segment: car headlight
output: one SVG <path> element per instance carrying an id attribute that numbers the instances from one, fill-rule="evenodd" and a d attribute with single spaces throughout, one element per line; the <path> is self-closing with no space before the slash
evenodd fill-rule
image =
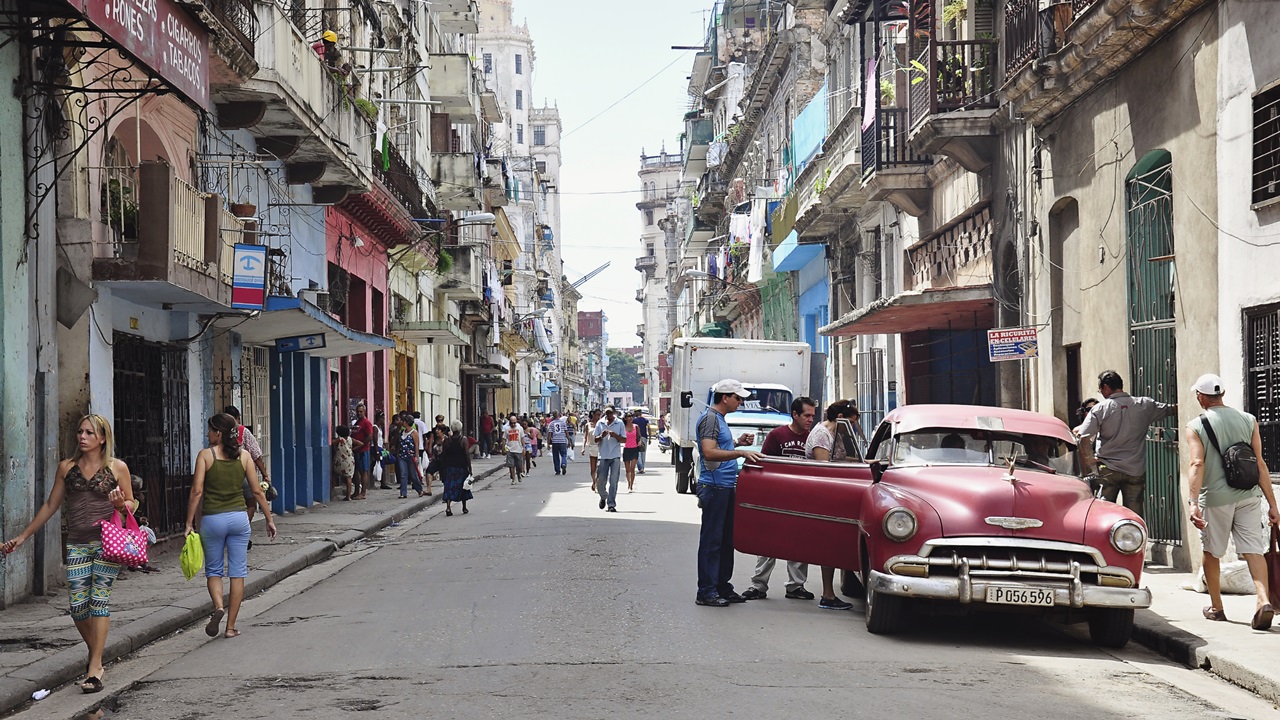
<path id="1" fill-rule="evenodd" d="M 898 507 L 891 510 L 884 516 L 883 525 L 884 534 L 893 541 L 903 542 L 909 539 L 916 533 L 918 525 L 915 515 L 905 507 Z"/>
<path id="2" fill-rule="evenodd" d="M 1140 523 L 1130 519 L 1126 519 L 1118 522 L 1113 526 L 1110 532 L 1110 542 L 1117 551 L 1129 555 L 1142 551 L 1145 547 L 1146 539 L 1146 531 Z"/>

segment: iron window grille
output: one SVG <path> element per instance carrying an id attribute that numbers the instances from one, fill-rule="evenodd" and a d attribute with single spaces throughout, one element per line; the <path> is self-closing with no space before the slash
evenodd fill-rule
<path id="1" fill-rule="evenodd" d="M 1256 204 L 1280 197 L 1280 83 L 1275 86 L 1253 97 L 1253 153 L 1252 202 Z"/>
<path id="2" fill-rule="evenodd" d="M 1273 476 L 1280 467 L 1280 386 L 1280 335 L 1280 305 L 1245 309 L 1243 347 L 1246 369 L 1246 385 L 1245 410 L 1254 415 L 1258 422 L 1264 460 Z"/>

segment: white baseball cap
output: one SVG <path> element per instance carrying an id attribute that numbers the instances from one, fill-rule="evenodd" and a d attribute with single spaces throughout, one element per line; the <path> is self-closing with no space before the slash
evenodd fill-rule
<path id="1" fill-rule="evenodd" d="M 745 389 L 742 383 L 734 379 L 723 379 L 714 385 L 712 389 L 713 393 L 728 394 L 734 394 L 744 399 L 751 397 L 751 392 Z"/>
<path id="2" fill-rule="evenodd" d="M 1224 387 L 1221 378 L 1215 374 L 1207 373 L 1200 376 L 1192 386 L 1194 391 L 1205 395 L 1216 396 L 1224 394 Z"/>

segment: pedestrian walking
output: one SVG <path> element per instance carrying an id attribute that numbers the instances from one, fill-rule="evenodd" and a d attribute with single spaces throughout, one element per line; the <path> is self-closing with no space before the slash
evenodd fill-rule
<path id="1" fill-rule="evenodd" d="M 1184 435 L 1190 456 L 1189 473 L 1190 518 L 1201 533 L 1204 575 L 1211 602 L 1202 612 L 1208 620 L 1225 621 L 1220 584 L 1220 559 L 1227 551 L 1229 539 L 1234 539 L 1236 552 L 1246 561 L 1255 587 L 1256 609 L 1250 625 L 1255 630 L 1266 630 L 1271 627 L 1274 611 L 1269 594 L 1268 570 L 1264 556 L 1270 542 L 1265 526 L 1280 524 L 1280 514 L 1263 454 L 1259 428 L 1255 417 L 1225 405 L 1223 383 L 1218 375 L 1204 374 L 1193 384 L 1192 389 L 1204 413 L 1187 423 Z M 1238 443 L 1250 445 L 1256 459 L 1259 482 L 1248 488 L 1235 487 L 1228 483 L 1227 465 L 1222 450 Z M 1269 509 L 1264 519 L 1259 500 L 1264 496 Z"/>
<path id="2" fill-rule="evenodd" d="M 622 457 L 622 444 L 626 439 L 623 422 L 616 417 L 613 406 L 607 406 L 604 411 L 604 416 L 596 423 L 593 433 L 598 449 L 596 487 L 600 497 L 599 508 L 609 512 L 616 512 L 616 497 Z"/>
<path id="3" fill-rule="evenodd" d="M 1149 397 L 1133 396 L 1123 391 L 1123 380 L 1117 372 L 1108 370 L 1100 374 L 1098 388 L 1104 399 L 1094 406 L 1079 428 L 1080 441 L 1079 446 L 1085 468 L 1100 478 L 1102 498 L 1115 503 L 1122 494 L 1125 507 L 1144 517 L 1146 457 L 1146 441 L 1149 425 L 1177 413 L 1177 405 L 1158 402 Z"/>
<path id="4" fill-rule="evenodd" d="M 112 588 L 122 566 L 101 559 L 102 548 L 100 522 L 110 521 L 116 512 L 135 512 L 139 506 L 133 495 L 130 471 L 125 462 L 113 457 L 113 433 L 109 422 L 100 415 L 90 414 L 82 417 L 76 427 L 76 448 L 71 457 L 60 462 L 48 497 L 29 524 L 15 537 L 0 544 L 0 550 L 7 556 L 17 550 L 61 509 L 64 526 L 64 543 L 70 616 L 88 650 L 85 677 L 78 683 L 83 693 L 97 693 L 103 689 L 104 666 L 102 657 L 110 625 L 110 600 Z M 237 503 L 236 510 L 241 518 L 245 518 L 242 504 Z"/>
<path id="5" fill-rule="evenodd" d="M 429 454 L 430 448 L 428 444 L 428 440 L 431 436 L 431 428 L 422 418 L 421 411 L 411 411 L 411 417 L 412 425 L 417 434 L 418 440 L 418 444 L 416 449 L 418 464 L 419 468 L 424 467 Z"/>
<path id="6" fill-rule="evenodd" d="M 512 485 L 522 480 L 526 468 L 526 463 L 525 459 L 527 438 L 517 416 L 513 413 L 509 416 L 508 423 L 504 430 L 506 461 Z"/>
<path id="7" fill-rule="evenodd" d="M 429 472 L 439 474 L 443 487 L 443 499 L 446 505 L 446 516 L 452 516 L 452 502 L 461 502 L 463 515 L 469 513 L 467 502 L 473 498 L 472 492 L 465 487 L 467 478 L 473 475 L 471 460 L 466 437 L 462 433 L 462 423 L 456 420 L 451 423 L 452 434 L 445 440 L 439 452 L 428 468 Z"/>
<path id="8" fill-rule="evenodd" d="M 371 463 L 372 480 L 381 489 L 392 489 L 386 478 L 385 464 L 382 460 L 385 452 L 386 442 L 386 436 L 382 428 L 386 423 L 385 413 L 380 410 L 375 414 L 374 429 L 375 434 L 372 448 Z"/>
<path id="9" fill-rule="evenodd" d="M 374 439 L 373 423 L 367 418 L 367 409 L 364 403 L 359 403 L 356 408 L 357 420 L 351 431 L 355 461 L 355 487 L 358 499 L 364 499 L 371 482 L 372 443 Z"/>
<path id="10" fill-rule="evenodd" d="M 634 421 L 634 413 L 626 413 L 623 417 L 624 432 L 623 463 L 627 481 L 628 493 L 633 492 L 638 459 L 640 454 L 639 430 Z"/>
<path id="11" fill-rule="evenodd" d="M 233 638 L 239 635 L 236 623 L 244 592 L 244 580 L 247 575 L 247 552 L 251 526 L 243 509 L 241 489 L 246 478 L 254 491 L 255 498 L 264 515 L 268 537 L 274 540 L 277 531 L 268 502 L 257 480 L 256 469 L 248 452 L 240 446 L 234 418 L 223 412 L 209 419 L 207 430 L 208 447 L 198 453 L 188 503 L 185 534 L 190 535 L 195 529 L 196 511 L 200 511 L 200 538 L 204 554 L 207 589 L 215 608 L 205 629 L 208 636 L 216 637 L 225 611 L 227 621 L 224 638 Z M 223 577 L 229 578 L 229 604 L 224 612 Z"/>
<path id="12" fill-rule="evenodd" d="M 567 474 L 567 456 L 570 440 L 569 426 L 563 412 L 557 412 L 557 417 L 548 424 L 548 432 L 553 462 L 554 473 L 558 475 Z"/>
<path id="13" fill-rule="evenodd" d="M 596 441 L 594 429 L 601 417 L 601 411 L 597 409 L 590 410 L 588 419 L 583 424 L 583 446 L 582 451 L 589 459 L 589 469 L 591 480 L 591 492 L 597 492 L 598 445 Z"/>
<path id="14" fill-rule="evenodd" d="M 725 607 L 731 603 L 747 602 L 743 596 L 734 591 L 731 581 L 733 570 L 733 533 L 736 486 L 738 473 L 738 458 L 754 463 L 760 456 L 755 451 L 737 449 L 754 443 L 753 433 L 745 433 L 734 439 L 725 418 L 726 414 L 737 410 L 750 394 L 738 380 L 725 378 L 712 387 L 712 404 L 699 419 L 696 428 L 701 465 L 697 488 L 698 500 L 702 513 L 697 559 L 697 589 L 695 604 L 714 607 Z"/>
<path id="15" fill-rule="evenodd" d="M 650 441 L 649 428 L 650 422 L 641 410 L 634 413 L 633 422 L 637 429 L 639 444 L 639 452 L 637 460 L 637 470 L 638 474 L 645 474 L 646 469 L 645 465 L 647 452 L 647 447 Z"/>
<path id="16" fill-rule="evenodd" d="M 336 437 L 332 440 L 333 450 L 332 473 L 335 481 L 345 486 L 344 501 L 350 501 L 353 497 L 354 456 L 349 427 L 339 425 L 336 429 Z"/>
<path id="17" fill-rule="evenodd" d="M 417 430 L 415 420 L 411 413 L 402 413 L 399 417 L 401 428 L 400 438 L 397 450 L 397 477 L 399 481 L 400 498 L 407 498 L 410 484 L 417 493 L 419 498 L 425 494 L 420 474 L 418 462 L 418 449 L 423 444 Z"/>
<path id="18" fill-rule="evenodd" d="M 252 432 L 242 424 L 242 417 L 239 409 L 233 405 L 224 406 L 223 412 L 233 417 L 236 421 L 238 438 L 242 447 L 250 454 L 258 473 L 261 482 L 266 482 L 270 488 L 271 483 L 270 476 L 260 444 Z M 247 482 L 242 489 L 242 493 L 245 503 L 248 518 L 251 522 L 255 516 L 256 504 L 255 497 Z M 274 497 L 274 492 L 264 490 L 270 499 Z"/>
<path id="19" fill-rule="evenodd" d="M 791 421 L 788 425 L 778 427 L 769 432 L 762 444 L 761 454 L 767 456 L 805 459 L 805 444 L 816 415 L 816 402 L 808 397 L 802 396 L 794 399 L 790 407 Z M 743 597 L 749 600 L 763 599 L 767 597 L 769 579 L 776 563 L 776 558 L 757 556 L 755 572 L 752 578 L 752 586 L 742 593 Z M 804 587 L 807 580 L 808 564 L 788 560 L 787 564 L 788 580 L 784 597 L 790 599 L 812 600 L 816 596 Z"/>
<path id="20" fill-rule="evenodd" d="M 850 400 L 838 400 L 827 407 L 825 414 L 825 421 L 814 426 L 806 438 L 804 448 L 806 458 L 829 462 L 855 462 L 862 459 L 852 422 L 857 417 L 858 411 L 855 403 Z M 819 601 L 819 608 L 835 610 L 850 610 L 853 606 L 836 595 L 834 589 L 834 567 L 823 566 L 821 570 L 822 582 L 822 596 Z"/>
<path id="21" fill-rule="evenodd" d="M 482 416 L 479 423 L 479 437 L 480 457 L 487 460 L 491 454 L 493 440 L 494 420 L 492 416 L 489 412 L 485 412 Z"/>

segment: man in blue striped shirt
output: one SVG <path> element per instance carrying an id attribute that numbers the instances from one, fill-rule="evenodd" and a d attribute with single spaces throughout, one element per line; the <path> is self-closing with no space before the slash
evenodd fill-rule
<path id="1" fill-rule="evenodd" d="M 553 460 L 554 471 L 556 475 L 567 474 L 567 452 L 569 440 L 568 424 L 563 411 L 557 411 L 554 419 L 548 424 L 548 432 Z"/>

